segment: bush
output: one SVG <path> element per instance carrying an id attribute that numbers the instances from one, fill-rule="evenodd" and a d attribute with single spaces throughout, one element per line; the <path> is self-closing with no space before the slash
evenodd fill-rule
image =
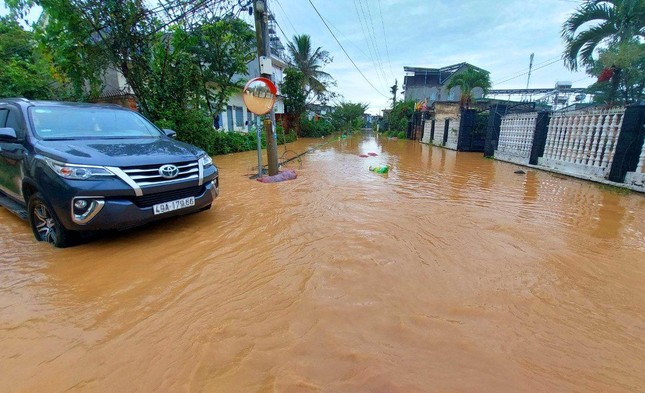
<path id="1" fill-rule="evenodd" d="M 301 135 L 304 137 L 315 137 L 317 138 L 330 135 L 334 132 L 335 128 L 329 121 L 323 119 L 315 120 L 309 120 L 304 117 L 301 121 Z"/>
<path id="2" fill-rule="evenodd" d="M 396 134 L 396 137 L 399 139 L 406 139 L 406 132 L 401 131 Z"/>
<path id="3" fill-rule="evenodd" d="M 184 112 L 174 113 L 172 117 L 161 119 L 155 123 L 160 128 L 172 129 L 177 132 L 177 139 L 194 145 L 199 147 L 210 154 L 213 150 L 214 144 L 216 137 L 216 132 L 212 129 L 211 118 L 206 113 L 199 111 L 186 111 Z"/>
<path id="4" fill-rule="evenodd" d="M 157 127 L 172 129 L 177 132 L 177 139 L 184 142 L 189 143 L 201 148 L 210 155 L 218 155 L 253 150 L 257 149 L 257 138 L 255 129 L 247 133 L 243 132 L 235 132 L 217 131 L 213 129 L 212 122 L 210 116 L 199 111 L 189 111 L 179 115 L 175 114 L 174 119 L 163 119 L 156 122 Z M 276 129 L 277 135 L 277 143 L 280 144 L 293 142 L 297 139 L 295 132 L 284 132 L 279 124 Z M 262 131 L 261 138 L 262 148 L 266 148 L 266 134 Z"/>

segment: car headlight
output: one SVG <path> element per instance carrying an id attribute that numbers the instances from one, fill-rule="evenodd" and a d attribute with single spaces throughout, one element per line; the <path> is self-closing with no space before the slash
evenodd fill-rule
<path id="1" fill-rule="evenodd" d="M 206 154 L 199 156 L 199 163 L 203 166 L 201 167 L 206 167 L 214 164 L 211 157 Z"/>
<path id="2" fill-rule="evenodd" d="M 45 159 L 48 165 L 60 176 L 67 179 L 78 180 L 84 180 L 98 176 L 114 176 L 114 174 L 103 166 L 79 165 L 59 162 L 49 159 Z"/>

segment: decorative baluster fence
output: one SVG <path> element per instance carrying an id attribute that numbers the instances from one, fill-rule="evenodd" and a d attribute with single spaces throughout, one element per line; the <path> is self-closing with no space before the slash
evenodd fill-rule
<path id="1" fill-rule="evenodd" d="M 510 114 L 502 117 L 501 122 L 498 146 L 494 154 L 494 158 L 525 165 L 529 163 L 538 114 L 537 112 L 530 112 L 528 113 L 522 113 Z"/>
<path id="2" fill-rule="evenodd" d="M 609 109 L 560 113 L 554 113 L 550 120 L 544 153 L 538 162 L 541 166 L 576 175 L 607 178 L 616 150 L 616 144 L 622 125 L 625 109 L 620 108 L 616 109 Z"/>

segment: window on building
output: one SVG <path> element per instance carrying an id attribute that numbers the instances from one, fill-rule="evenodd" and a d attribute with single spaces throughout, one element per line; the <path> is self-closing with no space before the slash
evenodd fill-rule
<path id="1" fill-rule="evenodd" d="M 235 110 L 235 123 L 236 127 L 243 127 L 244 125 L 243 112 L 243 108 L 241 107 L 237 107 L 236 105 Z"/>

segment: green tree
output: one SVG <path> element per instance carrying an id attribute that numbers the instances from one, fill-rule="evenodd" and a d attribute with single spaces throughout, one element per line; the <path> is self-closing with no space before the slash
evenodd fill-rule
<path id="1" fill-rule="evenodd" d="M 25 97 L 31 99 L 43 99 L 50 98 L 54 92 L 55 82 L 51 73 L 48 63 L 39 49 L 32 33 L 23 29 L 17 22 L 5 17 L 0 17 L 0 66 L 0 97 Z"/>
<path id="2" fill-rule="evenodd" d="M 255 58 L 256 45 L 255 40 L 255 33 L 246 22 L 229 15 L 222 18 L 214 18 L 202 21 L 191 34 L 198 39 L 191 50 L 198 62 L 205 89 L 205 97 L 211 109 L 216 113 L 222 112 L 230 96 L 243 88 L 242 80 L 238 81 L 233 78 L 235 74 L 246 75 L 248 63 Z"/>
<path id="3" fill-rule="evenodd" d="M 302 87 L 304 93 L 308 100 L 321 99 L 327 91 L 330 83 L 332 79 L 330 74 L 321 70 L 326 65 L 333 61 L 328 52 L 319 47 L 314 50 L 312 46 L 310 36 L 304 34 L 294 36 L 292 41 L 288 43 L 287 47 L 290 54 L 290 66 L 299 70 L 304 76 Z"/>
<path id="4" fill-rule="evenodd" d="M 594 94 L 594 101 L 607 104 L 623 104 L 638 103 L 645 98 L 645 45 L 635 41 L 631 41 L 614 45 L 599 51 L 599 58 L 587 72 L 591 75 L 599 77 L 599 81 L 589 87 L 589 91 Z"/>
<path id="5" fill-rule="evenodd" d="M 162 6 L 153 7 L 141 0 L 7 0 L 14 17 L 18 17 L 35 4 L 43 8 L 44 21 L 39 28 L 41 41 L 61 80 L 73 86 L 73 96 L 78 99 L 94 98 L 100 93 L 103 72 L 111 68 L 117 70 L 123 75 L 136 97 L 143 114 L 162 126 L 176 129 L 179 138 L 208 149 L 214 142 L 209 112 L 211 108 L 219 111 L 233 91 L 241 87 L 233 78 L 234 73 L 246 73 L 246 64 L 252 57 L 253 35 L 248 25 L 231 17 L 214 17 L 212 10 L 222 10 L 226 14 L 240 3 L 234 0 L 208 0 L 195 5 L 184 0 L 162 0 Z"/>
<path id="6" fill-rule="evenodd" d="M 332 122 L 337 128 L 346 130 L 350 132 L 361 127 L 363 123 L 363 115 L 368 106 L 367 104 L 359 103 L 343 102 L 334 109 L 332 116 Z"/>
<path id="7" fill-rule="evenodd" d="M 295 126 L 297 136 L 301 136 L 301 118 L 306 109 L 306 98 L 302 87 L 304 79 L 304 74 L 295 68 L 287 68 L 285 71 L 285 77 L 280 90 L 284 97 L 285 112 L 288 118 L 288 124 Z"/>
<path id="8" fill-rule="evenodd" d="M 482 88 L 485 95 L 491 86 L 490 76 L 488 72 L 482 70 L 478 70 L 472 67 L 468 67 L 466 70 L 453 76 L 446 87 L 450 90 L 454 87 L 460 87 L 461 93 L 460 101 L 462 106 L 467 107 L 469 106 L 473 99 L 472 90 L 477 87 Z"/>
<path id="9" fill-rule="evenodd" d="M 390 113 L 389 118 L 389 125 L 390 130 L 396 133 L 408 130 L 407 129 L 408 122 L 413 114 L 414 110 L 415 102 L 413 101 L 399 101 L 394 107 Z"/>
<path id="10" fill-rule="evenodd" d="M 593 67 L 594 63 L 593 55 L 596 48 L 602 43 L 611 44 L 619 44 L 634 40 L 642 40 L 645 36 L 645 1 L 641 0 L 586 0 L 566 21 L 563 25 L 561 34 L 565 42 L 565 49 L 563 56 L 566 66 L 573 70 L 578 70 L 579 62 L 586 67 Z"/>

